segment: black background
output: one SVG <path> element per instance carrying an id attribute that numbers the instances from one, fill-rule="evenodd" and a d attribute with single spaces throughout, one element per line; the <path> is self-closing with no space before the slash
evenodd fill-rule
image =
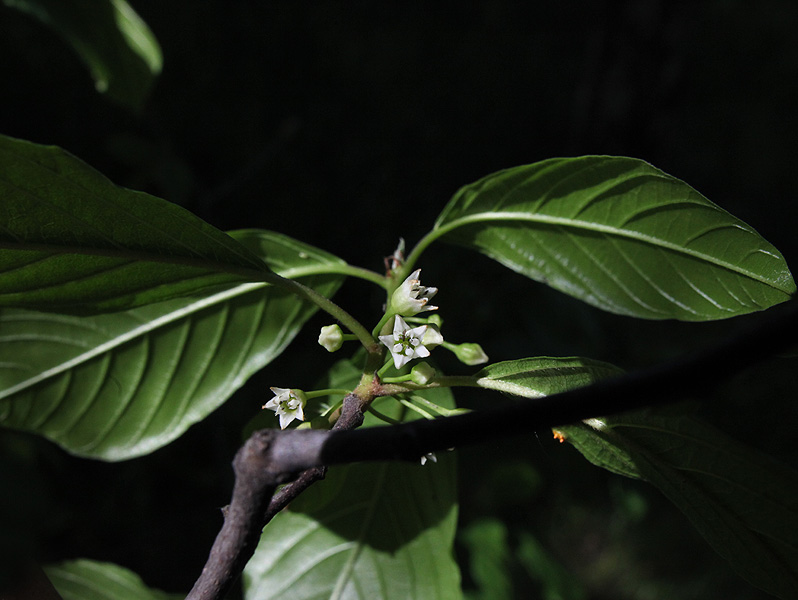
<path id="1" fill-rule="evenodd" d="M 427 231 L 446 202 L 460 186 L 499 169 L 556 156 L 611 154 L 639 157 L 682 179 L 762 233 L 793 263 L 798 253 L 794 183 L 798 126 L 798 5 L 790 1 L 609 1 L 428 3 L 193 1 L 133 0 L 133 4 L 163 45 L 164 69 L 146 106 L 136 115 L 97 93 L 83 64 L 53 32 L 23 14 L 0 7 L 0 133 L 64 147 L 120 184 L 177 202 L 221 229 L 256 227 L 276 230 L 319 246 L 355 264 L 378 270 L 401 236 L 411 245 Z M 310 387 L 326 368 L 314 343 L 319 316 L 288 352 L 256 376 L 222 408 L 175 443 L 145 458 L 114 465 L 75 459 L 44 442 L 7 434 L 1 446 L 35 466 L 50 500 L 38 547 L 43 561 L 83 556 L 120 563 L 141 574 L 149 585 L 186 592 L 202 566 L 230 492 L 230 462 L 245 422 L 260 410 L 268 385 Z M 461 452 L 462 525 L 491 513 L 538 536 L 596 598 L 645 598 L 676 597 L 755 597 L 702 543 L 680 515 L 648 487 L 604 475 L 542 431 L 539 438 Z M 599 312 L 541 287 L 464 250 L 436 246 L 424 256 L 424 284 L 437 285 L 446 326 L 467 341 L 480 341 L 493 360 L 539 355 L 585 355 L 632 368 L 672 357 L 734 329 L 734 322 L 703 324 L 641 323 Z M 769 362 L 725 386 L 701 409 L 724 429 L 791 462 L 797 457 L 785 424 L 796 422 L 794 375 Z M 368 324 L 377 318 L 382 299 L 366 283 L 350 282 L 338 300 Z M 497 461 L 509 466 L 501 477 L 536 481 L 525 488 L 492 480 Z M 519 598 L 529 586 L 528 575 L 513 568 Z M 476 394 L 461 399 L 469 406 L 492 400 Z M 640 500 L 646 508 L 642 517 L 628 507 Z M 697 548 L 702 559 L 683 559 Z"/>

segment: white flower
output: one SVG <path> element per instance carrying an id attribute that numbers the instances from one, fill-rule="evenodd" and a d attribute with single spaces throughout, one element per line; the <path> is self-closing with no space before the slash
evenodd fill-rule
<path id="1" fill-rule="evenodd" d="M 379 336 L 380 341 L 389 349 L 393 358 L 395 367 L 399 368 L 416 358 L 425 358 L 429 356 L 430 352 L 425 346 L 422 341 L 428 326 L 424 325 L 412 328 L 397 314 L 394 321 L 393 334 L 387 335 Z"/>
<path id="2" fill-rule="evenodd" d="M 340 349 L 343 343 L 343 334 L 339 325 L 334 324 L 332 325 L 322 327 L 318 339 L 318 343 L 322 346 L 329 352 L 334 352 Z"/>
<path id="3" fill-rule="evenodd" d="M 391 297 L 390 308 L 394 314 L 406 316 L 411 316 L 423 311 L 437 310 L 438 307 L 434 306 L 428 305 L 428 301 L 438 292 L 437 288 L 421 286 L 419 278 L 421 269 L 417 269 L 412 273 L 405 280 L 394 292 Z"/>
<path id="4" fill-rule="evenodd" d="M 268 401 L 262 408 L 275 411 L 279 417 L 281 429 L 285 429 L 294 419 L 304 420 L 303 406 L 305 406 L 307 399 L 302 391 L 275 387 L 270 387 L 271 391 L 275 394 L 275 397 Z"/>

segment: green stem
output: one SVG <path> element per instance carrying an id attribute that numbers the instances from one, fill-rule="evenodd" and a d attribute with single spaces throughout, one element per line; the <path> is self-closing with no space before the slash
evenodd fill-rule
<path id="1" fill-rule="evenodd" d="M 298 267 L 290 268 L 280 272 L 281 276 L 286 278 L 293 279 L 307 276 L 329 274 L 339 274 L 356 277 L 369 281 L 385 289 L 388 285 L 386 277 L 375 272 L 367 269 L 347 264 L 326 264 L 303 267 Z"/>
<path id="2" fill-rule="evenodd" d="M 372 336 L 376 338 L 381 334 L 381 330 L 390 318 L 394 317 L 394 314 L 390 312 L 386 312 L 375 327 L 372 332 Z"/>
<path id="3" fill-rule="evenodd" d="M 392 357 L 389 357 L 387 361 L 385 363 L 377 372 L 377 376 L 381 378 L 388 369 L 393 365 L 393 361 Z"/>
<path id="4" fill-rule="evenodd" d="M 473 376 L 436 376 L 433 381 L 425 385 L 419 385 L 410 381 L 397 383 L 389 382 L 385 382 L 380 389 L 379 395 L 384 396 L 393 396 L 405 393 L 409 393 L 426 389 L 453 387 L 482 387 L 477 382 L 477 378 Z"/>
<path id="5" fill-rule="evenodd" d="M 339 394 L 344 395 L 348 394 L 351 390 L 343 389 L 339 389 L 332 388 L 328 389 L 316 390 L 305 392 L 306 399 L 310 399 Z"/>
<path id="6" fill-rule="evenodd" d="M 402 422 L 387 416 L 373 408 L 371 405 L 368 405 L 367 410 L 379 419 L 385 422 L 393 425 L 397 425 Z"/>
<path id="7" fill-rule="evenodd" d="M 447 409 L 436 404 L 419 395 L 412 395 L 411 397 L 413 402 L 420 404 L 434 411 L 442 416 L 450 416 L 469 412 L 469 409 Z"/>
<path id="8" fill-rule="evenodd" d="M 403 405 L 417 413 L 426 419 L 431 420 L 435 419 L 435 417 L 421 408 L 417 406 L 411 402 L 403 398 L 399 397 L 398 401 Z"/>
<path id="9" fill-rule="evenodd" d="M 409 374 L 393 377 L 381 377 L 382 383 L 387 384 L 393 384 L 407 382 L 412 380 L 412 373 L 407 373 Z"/>
<path id="10" fill-rule="evenodd" d="M 331 406 L 325 411 L 320 416 L 323 418 L 329 418 L 329 416 L 342 406 L 344 400 L 340 400 L 335 404 Z"/>
<path id="11" fill-rule="evenodd" d="M 369 354 L 375 354 L 380 352 L 380 346 L 360 322 L 339 306 L 313 289 L 294 280 L 276 276 L 271 281 L 298 296 L 313 303 L 339 321 L 356 336 Z"/>
<path id="12" fill-rule="evenodd" d="M 478 377 L 472 376 L 438 376 L 430 383 L 425 387 L 482 387 L 477 382 Z"/>
<path id="13" fill-rule="evenodd" d="M 445 230 L 442 231 L 436 228 L 426 234 L 416 245 L 411 252 L 406 258 L 401 270 L 400 274 L 397 278 L 398 281 L 403 281 L 406 277 L 408 273 L 412 272 L 413 268 L 421 255 L 432 242 L 443 234 Z"/>

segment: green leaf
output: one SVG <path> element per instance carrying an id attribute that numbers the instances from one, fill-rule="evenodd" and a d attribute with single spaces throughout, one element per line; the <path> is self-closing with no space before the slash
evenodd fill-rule
<path id="1" fill-rule="evenodd" d="M 560 358 L 538 357 L 499 362 L 485 367 L 475 375 L 476 384 L 481 387 L 527 398 L 536 398 L 555 394 L 590 384 L 601 379 L 621 374 L 622 370 L 610 364 L 599 361 L 578 357 Z"/>
<path id="2" fill-rule="evenodd" d="M 279 355 L 317 308 L 278 287 L 254 283 L 221 289 L 204 297 L 175 299 L 123 312 L 83 317 L 10 309 L 0 310 L 0 425 L 42 434 L 74 454 L 118 461 L 151 452 L 180 436 L 185 430 L 218 407 L 255 372 Z M 273 232 L 249 230 L 231 234 L 246 247 L 261 253 L 272 268 L 289 278 L 305 271 L 303 282 L 328 297 L 334 294 L 345 277 L 323 273 L 344 263 L 339 258 Z"/>
<path id="3" fill-rule="evenodd" d="M 185 597 L 185 594 L 169 594 L 146 586 L 139 576 L 127 569 L 111 563 L 106 563 L 85 559 L 78 559 L 44 567 L 46 574 L 64 600 L 177 600 Z"/>
<path id="4" fill-rule="evenodd" d="M 59 310 L 71 312 L 126 309 L 195 292 L 215 285 L 267 280 L 273 276 L 261 259 L 231 238 L 180 207 L 146 194 L 117 187 L 95 170 L 61 149 L 0 136 L 0 306 L 16 306 L 40 310 Z"/>
<path id="5" fill-rule="evenodd" d="M 266 527 L 257 551 L 246 567 L 244 574 L 245 599 L 291 598 L 297 600 L 316 598 L 361 598 L 365 600 L 436 600 L 460 597 L 458 569 L 452 557 L 452 546 L 457 516 L 455 500 L 454 461 L 451 456 L 438 456 L 438 462 L 424 465 L 390 464 L 361 464 L 331 469 L 325 480 L 310 490 L 288 510 L 282 512 Z"/>
<path id="6" fill-rule="evenodd" d="M 135 110 L 141 107 L 162 67 L 162 55 L 158 42 L 146 24 L 125 0 L 12 0 L 3 0 L 4 4 L 34 16 L 63 37 L 89 68 L 98 91 L 105 93 L 116 102 Z"/>
<path id="7" fill-rule="evenodd" d="M 500 520 L 491 518 L 478 520 L 468 525 L 459 536 L 460 541 L 467 547 L 470 574 L 479 591 L 468 595 L 470 600 L 510 600 L 513 596 L 512 577 L 510 571 L 511 553 L 506 526 Z"/>
<path id="8" fill-rule="evenodd" d="M 646 412 L 605 419 L 591 419 L 586 423 L 557 428 L 568 440 L 593 463 L 618 473 L 646 480 L 657 487 L 682 510 L 709 544 L 752 584 L 784 599 L 798 597 L 798 473 L 782 464 L 743 445 L 696 418 Z"/>
<path id="9" fill-rule="evenodd" d="M 797 289 L 782 254 L 750 227 L 703 197 L 688 185 L 642 161 L 628 158 L 588 156 L 553 159 L 494 173 L 458 191 L 438 219 L 426 243 L 439 237 L 477 250 L 520 273 L 602 309 L 616 313 L 650 319 L 677 319 L 695 321 L 725 318 L 762 309 L 787 300 Z"/>
<path id="10" fill-rule="evenodd" d="M 245 599 L 290 598 L 298 600 L 314 598 L 339 598 L 371 600 L 443 600 L 461 598 L 459 573 L 452 551 L 457 518 L 455 466 L 454 455 L 438 453 L 437 463 L 429 462 L 425 465 L 392 463 L 358 464 L 331 468 L 325 479 L 312 487 L 267 525 L 255 554 L 244 571 Z M 357 383 L 360 372 L 350 361 L 343 361 L 337 365 L 325 387 L 350 388 Z M 437 389 L 424 396 L 439 405 L 453 407 L 453 400 L 449 389 Z M 393 399 L 383 398 L 379 411 L 399 419 L 404 408 Z M 373 416 L 366 414 L 366 423 L 375 423 Z"/>

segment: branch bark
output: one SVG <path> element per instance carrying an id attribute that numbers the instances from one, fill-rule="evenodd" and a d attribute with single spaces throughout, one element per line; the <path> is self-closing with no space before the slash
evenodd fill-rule
<path id="1" fill-rule="evenodd" d="M 232 500 L 226 511 L 224 523 L 212 547 L 207 563 L 187 598 L 193 600 L 208 598 L 223 598 L 230 587 L 243 570 L 244 566 L 254 552 L 261 530 L 261 516 L 277 485 L 291 474 L 273 470 L 268 451 L 277 432 L 273 430 L 262 430 L 254 433 L 237 452 L 233 462 L 235 478 Z"/>
<path id="2" fill-rule="evenodd" d="M 697 397 L 723 380 L 762 359 L 795 345 L 798 338 L 798 299 L 773 309 L 735 336 L 720 344 L 673 362 L 540 399 L 509 402 L 493 408 L 445 418 L 415 421 L 401 425 L 355 429 L 362 421 L 362 407 L 355 395 L 347 396 L 339 423 L 330 431 L 306 430 L 267 430 L 256 432 L 237 454 L 234 464 L 236 479 L 230 509 L 201 576 L 188 598 L 192 600 L 220 600 L 253 553 L 263 526 L 280 510 L 312 483 L 322 478 L 328 465 L 361 461 L 401 460 L 415 461 L 430 452 L 479 443 L 599 416 L 605 416 L 647 406 Z M 275 486 L 301 472 L 299 478 L 271 498 Z"/>
<path id="3" fill-rule="evenodd" d="M 330 432 L 308 430 L 283 432 L 272 429 L 255 431 L 237 453 L 233 462 L 235 479 L 231 503 L 225 510 L 224 523 L 212 547 L 205 567 L 186 600 L 222 599 L 241 573 L 244 567 L 255 551 L 263 527 L 275 514 L 316 481 L 324 477 L 327 468 L 318 462 L 318 447 Z M 362 403 L 356 395 L 350 394 L 344 399 L 341 414 L 332 430 L 352 429 L 359 426 L 363 422 Z M 275 494 L 277 485 L 294 480 Z"/>

